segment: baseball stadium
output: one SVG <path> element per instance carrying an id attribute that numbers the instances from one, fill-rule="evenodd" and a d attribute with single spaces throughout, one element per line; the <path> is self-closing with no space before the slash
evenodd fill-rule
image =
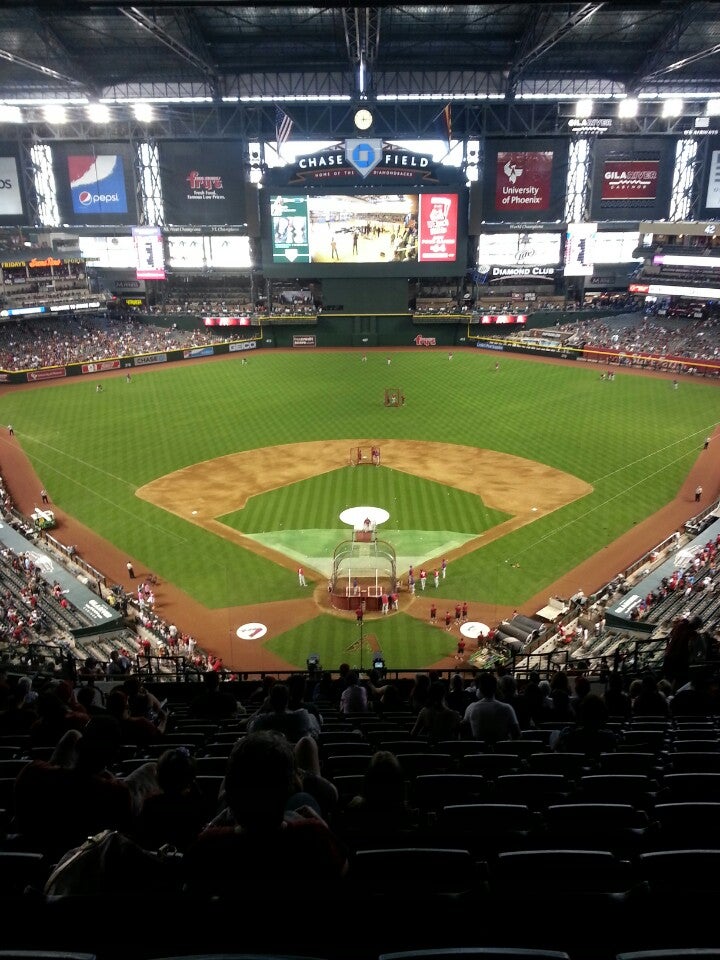
<path id="1" fill-rule="evenodd" d="M 447 960 L 676 960 L 719 956 L 714 907 L 720 860 L 720 106 L 720 8 L 700 0 L 351 6 L 329 5 L 6 0 L 0 11 L 0 768 L 0 902 L 8 909 L 0 960 Z"/>

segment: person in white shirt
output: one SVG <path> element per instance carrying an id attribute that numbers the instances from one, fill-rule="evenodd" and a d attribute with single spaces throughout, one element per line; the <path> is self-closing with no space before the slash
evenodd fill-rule
<path id="1" fill-rule="evenodd" d="M 463 721 L 470 729 L 474 739 L 494 744 L 499 741 L 520 738 L 520 728 L 514 708 L 510 705 L 496 699 L 497 679 L 493 673 L 484 672 L 479 675 L 478 686 L 478 699 L 467 707 Z"/>

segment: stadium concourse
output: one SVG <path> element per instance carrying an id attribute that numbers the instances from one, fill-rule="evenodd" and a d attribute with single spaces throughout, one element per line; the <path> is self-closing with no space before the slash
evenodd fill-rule
<path id="1" fill-rule="evenodd" d="M 704 488 L 706 504 L 720 497 L 720 442 L 711 442 L 694 463 L 675 499 L 536 596 L 527 601 L 520 613 L 530 618 L 547 603 L 549 597 L 569 598 L 580 590 L 588 596 L 612 581 L 640 558 L 698 514 L 694 493 L 699 484 Z M 182 632 L 196 639 L 199 651 L 221 660 L 224 668 L 244 673 L 293 670 L 292 666 L 265 648 L 259 656 L 257 642 L 239 637 L 226 642 L 228 616 L 237 624 L 256 619 L 257 608 L 238 608 L 217 612 L 206 608 L 169 583 L 160 583 L 154 587 L 156 615 L 166 623 L 176 624 Z M 80 556 L 105 575 L 107 582 L 127 585 L 127 556 L 72 517 L 56 509 L 65 542 L 73 544 Z M 41 485 L 20 445 L 4 432 L 0 439 L 0 460 L 7 485 L 18 509 L 28 517 L 32 511 Z M 323 580 L 308 599 L 271 602 L 263 605 L 263 621 L 274 636 L 313 618 L 320 609 L 331 609 L 325 585 Z M 472 618 L 494 627 L 518 612 L 500 605 L 473 603 Z M 428 620 L 431 601 L 417 595 L 408 613 L 420 620 Z M 470 648 L 462 663 L 451 655 L 434 665 L 437 669 L 450 670 L 472 665 Z M 6 389 L 53 389 L 52 383 L 0 388 L 0 398 Z M 637 370 L 637 375 L 667 378 L 669 374 L 648 370 Z M 141 579 L 148 574 L 139 563 L 131 558 L 137 577 Z M 530 362 L 567 363 L 560 359 L 526 357 Z M 294 572 L 294 564 L 268 551 L 273 562 L 283 562 Z M 473 546 L 469 544 L 448 555 L 451 560 Z M 102 377 L 125 376 L 124 371 L 103 373 Z M 720 441 L 720 431 L 716 431 L 713 440 Z M 194 362 L 215 362 L 211 358 Z"/>

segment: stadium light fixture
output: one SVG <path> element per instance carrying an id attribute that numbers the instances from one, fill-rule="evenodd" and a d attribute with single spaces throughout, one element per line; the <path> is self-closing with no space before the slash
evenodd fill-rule
<path id="1" fill-rule="evenodd" d="M 151 104 L 146 102 L 137 102 L 133 104 L 133 112 L 135 119 L 141 122 L 151 122 L 154 118 L 154 112 Z"/>
<path id="2" fill-rule="evenodd" d="M 62 103 L 57 103 L 53 104 L 46 104 L 43 108 L 43 116 L 47 123 L 54 124 L 62 124 L 68 121 L 67 107 Z"/>
<path id="3" fill-rule="evenodd" d="M 714 98 L 707 101 L 706 106 L 705 112 L 707 116 L 715 116 L 720 115 L 720 99 Z"/>
<path id="4" fill-rule="evenodd" d="M 638 100 L 634 98 L 627 98 L 620 101 L 618 105 L 618 118 L 632 118 L 638 115 Z"/>
<path id="5" fill-rule="evenodd" d="M 578 118 L 590 118 L 593 114 L 594 103 L 592 99 L 588 98 L 584 98 L 577 101 L 575 108 L 575 116 Z"/>
<path id="6" fill-rule="evenodd" d="M 22 123 L 23 119 L 22 112 L 19 107 L 7 104 L 0 104 L 0 122 L 5 123 Z"/>
<path id="7" fill-rule="evenodd" d="M 108 106 L 103 103 L 91 103 L 87 105 L 86 111 L 90 121 L 96 123 L 107 123 L 110 119 L 110 111 Z"/>
<path id="8" fill-rule="evenodd" d="M 663 102 L 662 116 L 669 118 L 680 116 L 683 110 L 684 105 L 682 100 L 678 98 L 669 98 Z"/>

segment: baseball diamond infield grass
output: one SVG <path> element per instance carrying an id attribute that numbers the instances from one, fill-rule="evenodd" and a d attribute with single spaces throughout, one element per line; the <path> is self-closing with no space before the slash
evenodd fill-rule
<path id="1" fill-rule="evenodd" d="M 589 484 L 592 492 L 499 538 L 453 559 L 436 595 L 441 606 L 446 598 L 518 606 L 674 498 L 719 415 L 717 385 L 685 381 L 674 391 L 670 379 L 647 378 L 619 369 L 614 382 L 600 381 L 598 366 L 544 364 L 502 354 L 500 371 L 494 371 L 496 356 L 477 351 L 456 351 L 451 362 L 444 350 L 371 352 L 363 364 L 360 352 L 257 352 L 243 365 L 235 358 L 134 371 L 131 384 L 120 377 L 105 379 L 103 393 L 95 393 L 95 383 L 78 378 L 46 389 L 6 392 L 0 401 L 5 424 L 10 423 L 56 505 L 211 609 L 306 597 L 292 570 L 136 496 L 138 488 L 188 466 L 239 452 L 302 442 L 365 438 L 437 442 L 510 454 L 553 467 Z M 229 510 L 219 495 L 216 519 L 295 559 L 305 560 L 309 575 L 326 575 L 334 544 L 345 535 L 337 514 L 348 505 L 370 504 L 387 509 L 391 518 L 378 534 L 393 543 L 403 565 L 444 553 L 502 522 L 507 515 L 464 491 L 410 475 L 384 459 L 381 469 L 353 470 L 340 461 L 331 472 L 251 497 L 242 510 Z M 322 616 L 299 629 L 303 655 L 321 645 L 339 621 Z M 383 638 L 417 644 L 419 624 L 402 614 L 382 622 Z M 407 399 L 404 408 L 386 408 L 382 402 L 386 387 L 400 388 Z M 427 643 L 448 646 L 449 637 L 437 629 Z"/>

